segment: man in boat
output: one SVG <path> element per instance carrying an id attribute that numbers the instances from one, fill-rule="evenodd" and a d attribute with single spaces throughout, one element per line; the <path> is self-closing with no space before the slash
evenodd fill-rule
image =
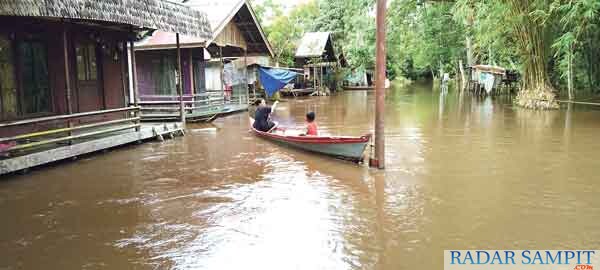
<path id="1" fill-rule="evenodd" d="M 260 131 L 267 132 L 271 130 L 275 127 L 275 123 L 270 120 L 270 116 L 275 109 L 278 102 L 277 100 L 272 106 L 267 106 L 265 99 L 260 99 L 260 102 L 255 114 L 255 121 L 253 125 L 255 129 Z"/>

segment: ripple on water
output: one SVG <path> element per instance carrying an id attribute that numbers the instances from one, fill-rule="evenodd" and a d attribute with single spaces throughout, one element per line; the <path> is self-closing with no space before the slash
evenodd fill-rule
<path id="1" fill-rule="evenodd" d="M 140 160 L 144 161 L 160 161 L 168 157 L 168 155 L 164 154 L 166 155 L 156 155 L 145 157 Z"/>

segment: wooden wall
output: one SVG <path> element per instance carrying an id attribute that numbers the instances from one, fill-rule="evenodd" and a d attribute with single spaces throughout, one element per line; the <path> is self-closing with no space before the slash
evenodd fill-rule
<path id="1" fill-rule="evenodd" d="M 214 42 L 218 45 L 222 47 L 228 46 L 241 48 L 246 50 L 247 44 L 244 37 L 242 33 L 232 20 L 230 21 L 216 38 Z"/>
<path id="2" fill-rule="evenodd" d="M 99 76 L 102 80 L 101 87 L 102 98 L 91 101 L 97 103 L 101 109 L 107 109 L 124 107 L 126 98 L 124 90 L 122 68 L 127 66 L 127 60 L 122 50 L 116 50 L 129 35 L 126 31 L 119 31 L 101 27 L 80 24 L 64 23 L 34 18 L 18 17 L 0 17 L 0 35 L 10 36 L 15 47 L 21 40 L 33 38 L 44 43 L 47 49 L 48 76 L 51 96 L 52 100 L 51 113 L 40 115 L 23 115 L 10 119 L 1 119 L 2 122 L 46 116 L 68 114 L 67 105 L 64 44 L 63 33 L 66 28 L 68 46 L 70 79 L 72 96 L 71 100 L 73 112 L 78 112 L 77 96 L 76 61 L 74 45 L 80 38 L 93 35 L 100 48 L 106 48 L 98 57 L 101 63 L 101 71 Z M 59 126 L 64 126 L 64 122 L 53 122 L 14 128 L 6 128 L 0 129 L 0 136 L 11 136 L 23 133 L 45 130 Z M 108 51 L 112 51 L 118 54 L 116 58 L 114 54 Z"/>

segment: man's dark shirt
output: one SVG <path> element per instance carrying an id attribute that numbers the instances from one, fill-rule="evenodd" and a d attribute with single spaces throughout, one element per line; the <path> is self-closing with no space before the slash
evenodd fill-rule
<path id="1" fill-rule="evenodd" d="M 271 112 L 271 107 L 265 106 L 264 107 L 260 107 L 256 110 L 255 117 L 255 121 L 253 125 L 254 128 L 260 131 L 266 132 L 270 130 L 274 125 L 273 123 L 268 120 L 269 116 Z"/>

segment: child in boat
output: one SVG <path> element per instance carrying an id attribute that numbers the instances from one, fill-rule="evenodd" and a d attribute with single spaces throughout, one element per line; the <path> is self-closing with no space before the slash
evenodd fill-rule
<path id="1" fill-rule="evenodd" d="M 306 114 L 306 131 L 305 135 L 312 136 L 317 136 L 318 134 L 318 128 L 316 122 L 315 124 L 315 119 L 316 117 L 314 112 L 310 112 Z"/>

